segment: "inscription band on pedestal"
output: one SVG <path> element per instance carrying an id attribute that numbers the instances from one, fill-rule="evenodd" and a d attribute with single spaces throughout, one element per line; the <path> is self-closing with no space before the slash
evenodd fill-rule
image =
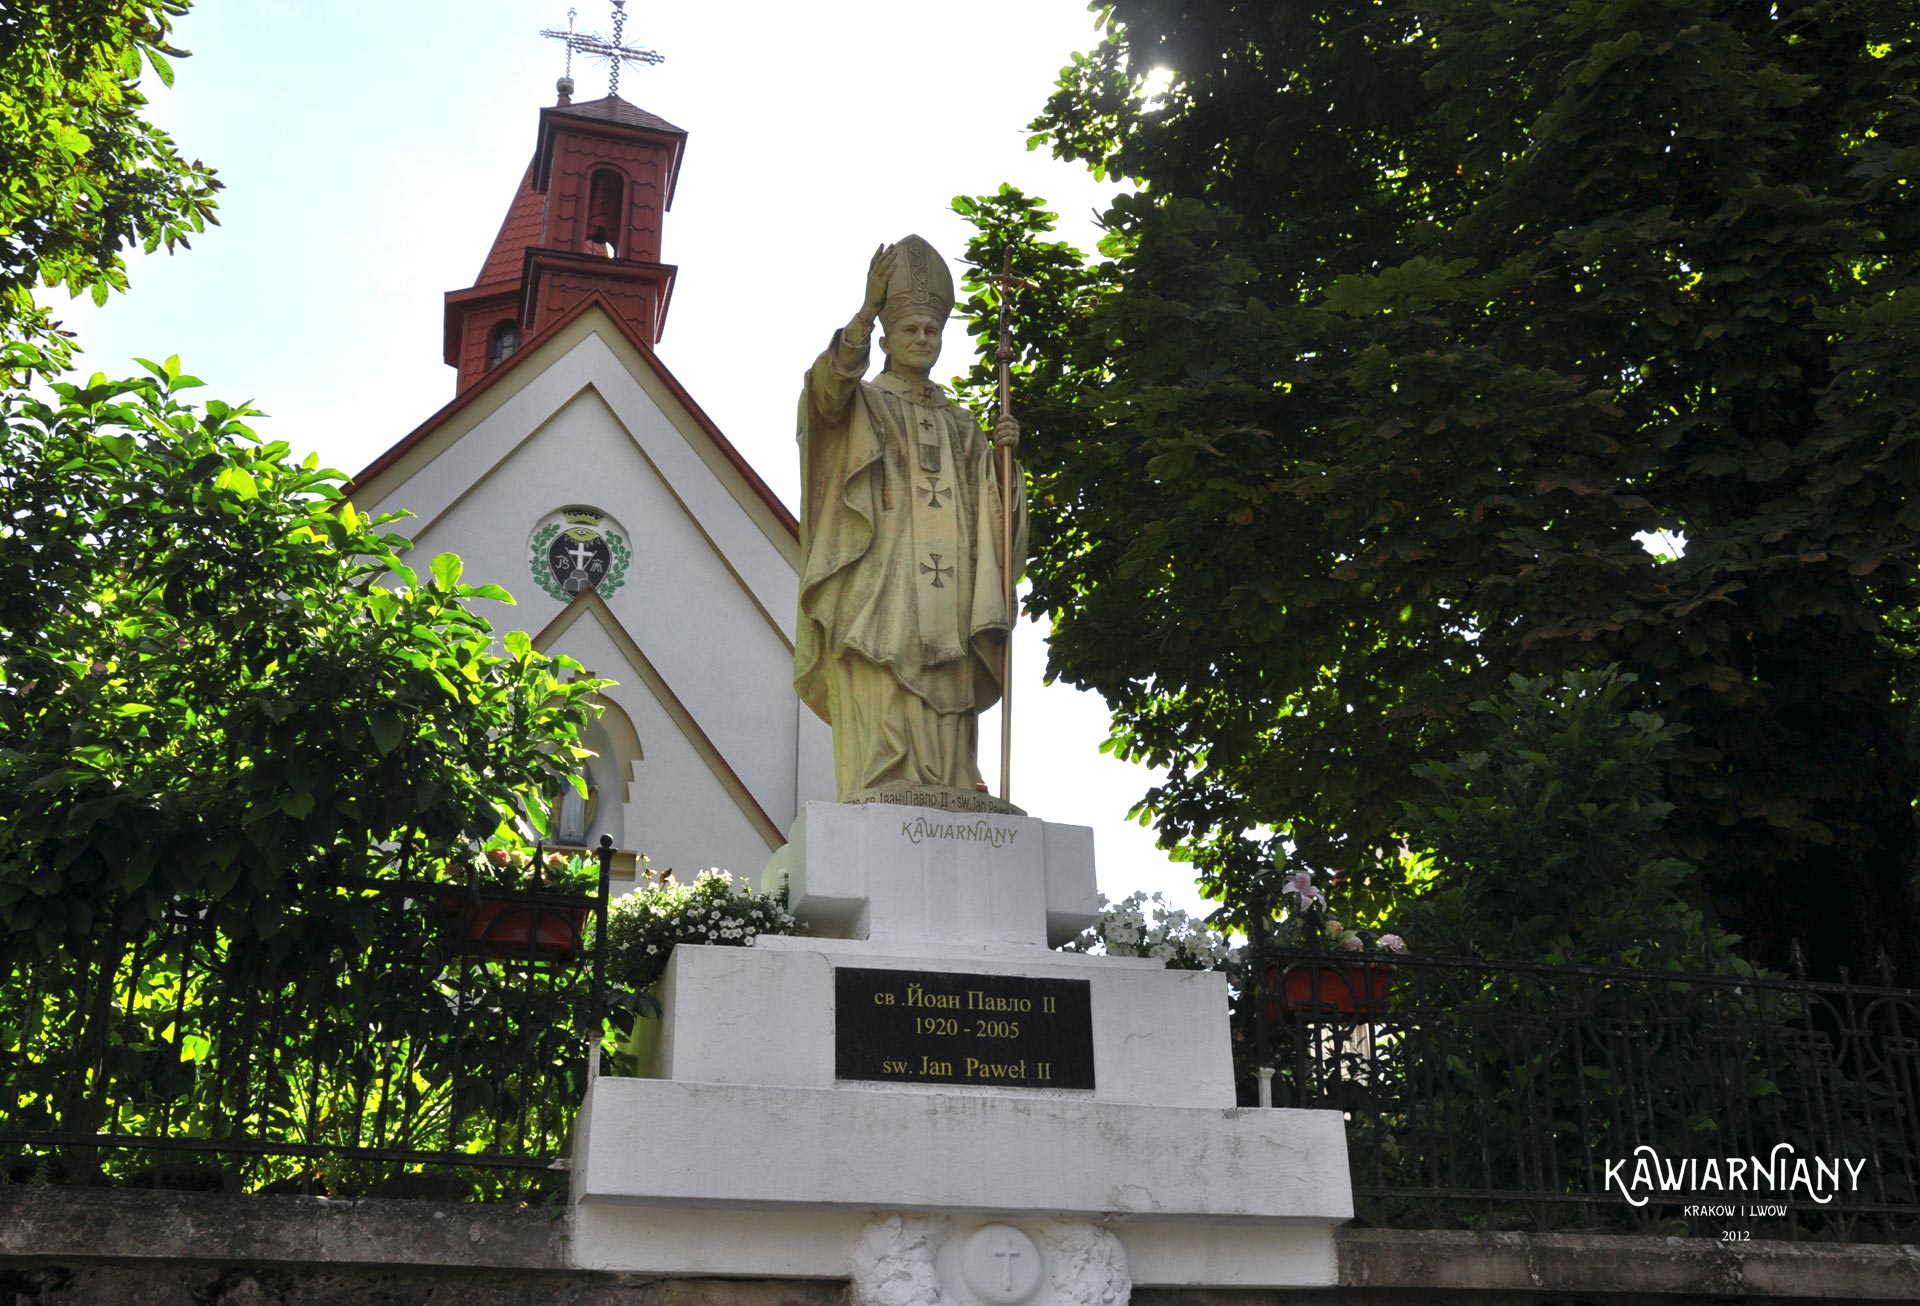
<path id="1" fill-rule="evenodd" d="M 842 967 L 835 969 L 835 1078 L 841 1080 L 940 1083 L 998 1087 L 1088 1090 L 1095 1088 L 1090 987 L 1086 980 Z"/>

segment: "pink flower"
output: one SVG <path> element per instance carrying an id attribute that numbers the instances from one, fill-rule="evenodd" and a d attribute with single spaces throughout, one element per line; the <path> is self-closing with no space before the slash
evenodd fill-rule
<path id="1" fill-rule="evenodd" d="M 1381 936 L 1378 942 L 1381 948 L 1387 951 L 1398 954 L 1405 954 L 1409 951 L 1403 939 L 1396 934 L 1386 934 Z"/>
<path id="2" fill-rule="evenodd" d="M 1364 941 L 1358 933 L 1348 933 L 1338 941 L 1338 949 L 1344 951 L 1357 952 L 1364 950 Z"/>
<path id="3" fill-rule="evenodd" d="M 486 851 L 486 858 L 493 866 L 505 868 L 511 865 L 512 857 L 510 851 L 501 847 Z"/>
<path id="4" fill-rule="evenodd" d="M 1325 899 L 1320 890 L 1313 885 L 1311 875 L 1306 872 L 1296 872 L 1286 877 L 1283 883 L 1282 893 L 1295 899 L 1299 907 L 1303 909 L 1313 902 L 1325 903 Z"/>
<path id="5" fill-rule="evenodd" d="M 559 871 L 565 869 L 567 862 L 566 856 L 556 852 L 551 852 L 546 856 L 545 867 L 551 871 Z"/>
<path id="6" fill-rule="evenodd" d="M 1325 936 L 1330 939 L 1339 939 L 1345 932 L 1346 927 L 1337 920 L 1329 919 L 1325 925 Z"/>

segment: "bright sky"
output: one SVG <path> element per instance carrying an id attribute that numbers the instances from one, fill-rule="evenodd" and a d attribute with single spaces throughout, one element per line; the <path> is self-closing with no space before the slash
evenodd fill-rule
<path id="1" fill-rule="evenodd" d="M 538 108 L 552 103 L 563 50 L 536 33 L 568 24 L 563 0 L 197 0 L 174 38 L 194 56 L 179 62 L 172 92 L 148 78 L 156 118 L 225 180 L 220 223 L 183 255 L 134 259 L 131 291 L 97 312 L 83 302 L 62 310 L 84 347 L 83 369 L 131 372 L 130 358 L 178 353 L 214 398 L 251 398 L 270 415 L 258 428 L 353 474 L 453 397 L 454 372 L 441 362 L 442 294 L 473 284 L 533 148 Z M 666 63 L 622 70 L 620 94 L 690 133 L 675 200 L 665 222 L 663 260 L 679 269 L 659 355 L 788 505 L 799 503 L 793 413 L 801 372 L 859 303 L 874 246 L 917 231 L 954 260 L 967 235 L 949 201 L 1011 182 L 1052 202 L 1066 237 L 1090 248 L 1096 214 L 1116 189 L 1025 145 L 1026 129 L 1070 55 L 1097 40 L 1084 0 L 844 0 L 832 5 L 756 0 L 691 5 L 632 0 L 626 42 L 660 50 Z M 1112 899 L 1143 888 L 1197 911 L 1191 879 L 1124 815 L 1155 777 L 1097 752 L 1108 718 L 1097 697 L 1042 683 L 1046 655 L 1038 626 L 1022 625 L 1016 644 L 1014 800 L 1039 817 L 1095 827 L 1101 886 Z M 576 0 L 580 31 L 611 33 L 609 0 Z M 605 94 L 606 68 L 575 59 L 576 101 Z M 953 326 L 938 375 L 963 370 L 971 342 Z M 983 771 L 997 780 L 998 714 L 983 723 Z"/>

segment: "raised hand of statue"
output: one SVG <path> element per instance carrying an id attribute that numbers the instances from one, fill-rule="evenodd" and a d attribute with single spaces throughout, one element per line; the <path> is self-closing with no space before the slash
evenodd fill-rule
<path id="1" fill-rule="evenodd" d="M 867 280 L 865 300 L 860 311 L 860 320 L 869 324 L 877 318 L 885 301 L 898 257 L 896 246 L 883 243 L 877 249 L 870 262 Z"/>

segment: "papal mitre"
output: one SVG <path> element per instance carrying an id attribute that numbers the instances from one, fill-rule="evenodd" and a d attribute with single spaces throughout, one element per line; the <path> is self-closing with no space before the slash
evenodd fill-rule
<path id="1" fill-rule="evenodd" d="M 944 259 L 927 241 L 917 235 L 908 235 L 894 246 L 896 257 L 885 300 L 880 313 L 882 322 L 890 327 L 897 316 L 910 311 L 921 311 L 932 315 L 943 324 L 952 310 L 955 294 L 952 278 Z"/>

